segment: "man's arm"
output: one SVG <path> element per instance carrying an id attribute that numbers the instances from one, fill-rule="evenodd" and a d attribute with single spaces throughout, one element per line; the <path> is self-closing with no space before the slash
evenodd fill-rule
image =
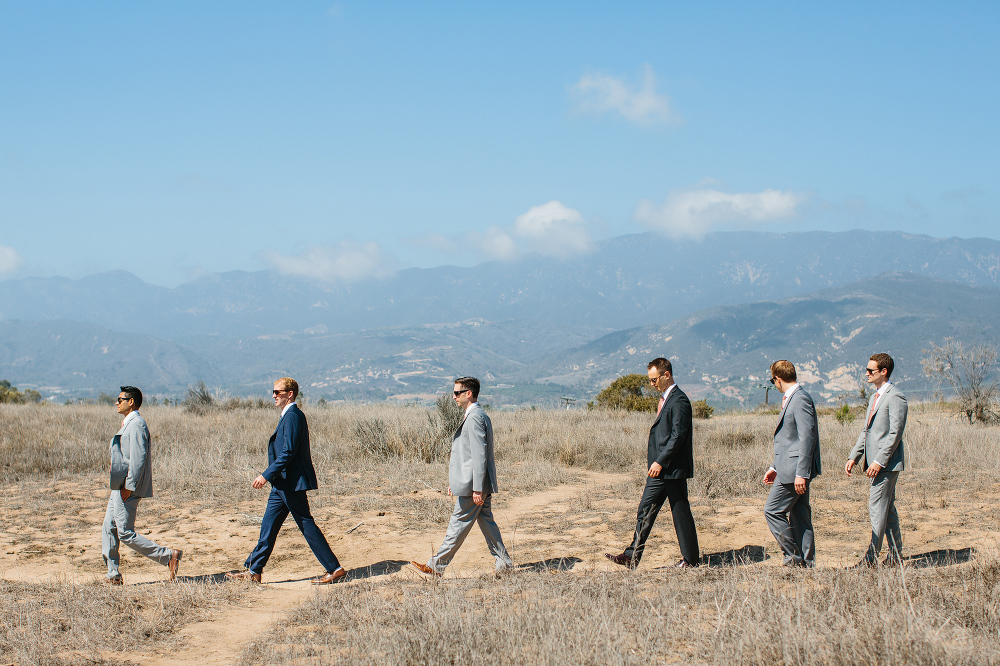
<path id="1" fill-rule="evenodd" d="M 796 476 L 801 478 L 808 479 L 812 477 L 813 463 L 814 459 L 819 449 L 819 437 L 817 420 L 814 403 L 803 394 L 798 401 L 799 405 L 795 409 L 793 415 L 799 440 L 799 456 L 796 468 Z"/>
<path id="2" fill-rule="evenodd" d="M 472 487 L 474 501 L 477 495 L 482 496 L 487 475 L 487 431 L 484 415 L 480 413 L 472 413 L 467 421 L 467 425 L 471 420 L 470 443 L 470 452 L 472 467 Z M 476 503 L 481 505 L 481 501 Z"/>
<path id="3" fill-rule="evenodd" d="M 892 392 L 885 405 L 889 421 L 889 432 L 879 440 L 880 446 L 874 462 L 882 468 L 887 467 L 890 459 L 898 447 L 902 439 L 907 417 L 908 407 L 905 397 L 897 391 Z"/>
<path id="4" fill-rule="evenodd" d="M 122 435 L 123 445 L 128 445 L 129 455 L 129 466 L 127 475 L 122 488 L 122 498 L 127 499 L 137 488 L 138 478 L 142 473 L 147 463 L 149 447 L 149 438 L 148 431 L 140 426 L 137 419 L 129 424 Z"/>
<path id="5" fill-rule="evenodd" d="M 285 419 L 280 425 L 275 442 L 275 461 L 260 474 L 268 482 L 273 484 L 273 480 L 288 466 L 298 453 L 299 443 L 306 423 L 299 412 L 288 414 L 289 418 Z"/>
<path id="6" fill-rule="evenodd" d="M 690 437 L 692 425 L 692 412 L 690 402 L 685 398 L 680 397 L 669 407 L 670 411 L 665 416 L 669 418 L 671 426 L 671 432 L 655 462 L 662 467 L 666 467 L 678 451 L 682 438 Z"/>

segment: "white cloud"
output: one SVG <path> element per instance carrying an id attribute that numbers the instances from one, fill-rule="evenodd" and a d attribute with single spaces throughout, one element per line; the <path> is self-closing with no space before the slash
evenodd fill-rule
<path id="1" fill-rule="evenodd" d="M 523 214 L 516 217 L 513 225 L 504 227 L 492 226 L 482 233 L 473 232 L 468 236 L 469 241 L 490 257 L 497 259 L 511 259 L 529 253 L 535 253 L 547 256 L 562 257 L 590 252 L 594 245 L 588 226 L 581 213 L 557 201 L 551 201 L 545 204 L 533 207 Z"/>
<path id="2" fill-rule="evenodd" d="M 393 273 L 397 264 L 383 252 L 377 243 L 360 243 L 346 239 L 333 246 L 315 246 L 298 255 L 285 255 L 275 252 L 264 252 L 262 258 L 280 273 L 312 278 L 324 281 L 343 281 L 347 282 L 374 277 L 384 277 Z"/>
<path id="3" fill-rule="evenodd" d="M 634 218 L 648 227 L 675 237 L 702 237 L 716 227 L 724 225 L 745 228 L 755 226 L 772 221 L 795 217 L 799 205 L 807 199 L 805 194 L 768 189 L 758 193 L 729 193 L 713 189 L 698 189 L 672 191 L 661 206 L 647 200 L 640 200 L 634 213 Z"/>
<path id="4" fill-rule="evenodd" d="M 576 107 L 578 111 L 595 113 L 600 115 L 609 112 L 615 112 L 632 122 L 646 126 L 657 124 L 680 122 L 680 117 L 672 110 L 670 97 L 656 92 L 656 76 L 650 64 L 644 64 L 642 70 L 642 81 L 640 86 L 636 87 L 619 78 L 602 74 L 586 74 L 570 89 L 576 99 Z"/>
<path id="5" fill-rule="evenodd" d="M 11 247 L 0 245 L 0 275 L 5 274 L 13 273 L 22 266 L 24 262 L 17 252 Z"/>

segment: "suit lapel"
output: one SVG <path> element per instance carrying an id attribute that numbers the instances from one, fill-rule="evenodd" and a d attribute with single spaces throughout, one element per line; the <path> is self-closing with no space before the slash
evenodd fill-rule
<path id="1" fill-rule="evenodd" d="M 795 393 L 802 389 L 799 387 L 788 396 L 787 400 L 783 398 L 783 405 L 780 411 L 778 421 L 774 433 L 775 435 L 779 431 L 783 422 L 784 415 L 790 403 L 793 398 Z"/>

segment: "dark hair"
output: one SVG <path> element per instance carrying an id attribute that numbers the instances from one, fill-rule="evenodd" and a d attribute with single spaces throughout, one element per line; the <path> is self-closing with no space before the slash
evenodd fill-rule
<path id="1" fill-rule="evenodd" d="M 141 406 L 143 399 L 142 392 L 137 388 L 133 386 L 120 386 L 120 392 L 124 394 L 126 398 L 134 401 L 134 409 L 138 410 Z"/>
<path id="2" fill-rule="evenodd" d="M 894 368 L 894 362 L 891 356 L 886 353 L 876 353 L 871 356 L 870 360 L 876 361 L 879 370 L 886 370 L 886 378 L 890 378 Z"/>
<path id="3" fill-rule="evenodd" d="M 458 378 L 454 382 L 454 383 L 462 386 L 464 390 L 471 390 L 474 400 L 478 398 L 480 387 L 480 381 L 476 378 L 467 376 Z"/>
<path id="4" fill-rule="evenodd" d="M 655 367 L 661 376 L 669 372 L 672 376 L 672 367 L 671 362 L 667 359 L 662 357 L 658 357 L 649 362 L 647 366 L 647 370 L 651 369 Z"/>
<path id="5" fill-rule="evenodd" d="M 784 360 L 778 360 L 771 364 L 770 370 L 772 377 L 780 379 L 786 382 L 796 382 L 797 380 L 795 367 L 790 361 Z"/>

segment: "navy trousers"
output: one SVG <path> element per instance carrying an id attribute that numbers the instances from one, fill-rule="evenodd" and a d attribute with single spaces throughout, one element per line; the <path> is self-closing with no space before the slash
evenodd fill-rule
<path id="1" fill-rule="evenodd" d="M 272 488 L 261 525 L 259 541 L 245 562 L 245 568 L 257 574 L 262 573 L 274 547 L 279 530 L 290 512 L 313 553 L 327 572 L 336 571 L 341 565 L 329 546 L 323 534 L 311 516 L 306 491 L 283 491 Z"/>

